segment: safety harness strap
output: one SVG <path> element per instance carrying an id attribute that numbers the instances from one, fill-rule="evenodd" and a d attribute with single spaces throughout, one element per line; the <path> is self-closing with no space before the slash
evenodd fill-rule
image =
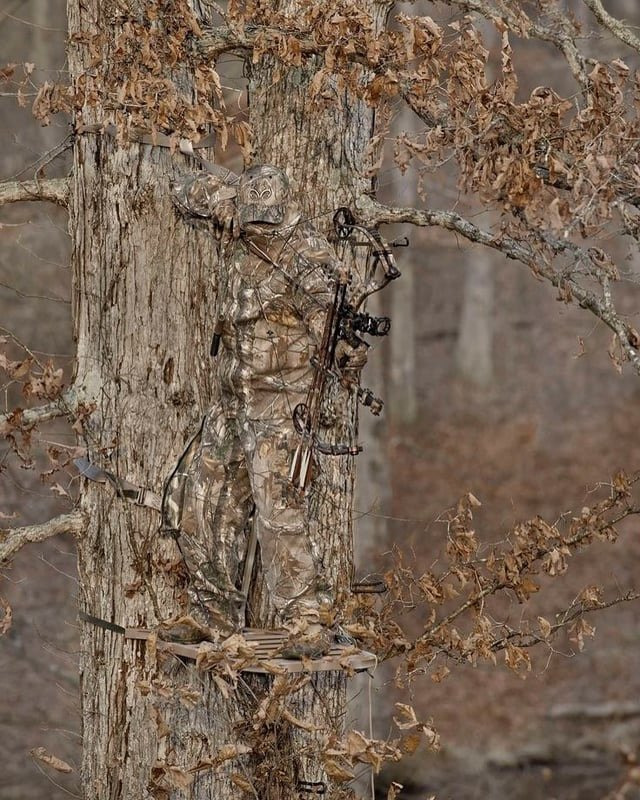
<path id="1" fill-rule="evenodd" d="M 112 473 L 96 466 L 84 458 L 74 459 L 74 464 L 82 475 L 89 480 L 104 484 L 110 484 L 119 496 L 137 505 L 151 508 L 161 513 L 162 499 L 160 495 L 144 487 L 138 486 L 119 478 Z"/>
<path id="2" fill-rule="evenodd" d="M 91 615 L 83 611 L 79 611 L 79 618 L 96 626 L 119 634 L 124 635 L 126 631 L 124 627 L 112 622 Z"/>

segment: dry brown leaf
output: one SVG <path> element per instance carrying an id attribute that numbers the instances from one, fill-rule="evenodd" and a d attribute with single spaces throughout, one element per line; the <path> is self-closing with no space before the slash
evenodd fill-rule
<path id="1" fill-rule="evenodd" d="M 187 687 L 181 687 L 178 692 L 179 701 L 187 708 L 193 708 L 200 702 L 203 700 L 201 692 L 193 688 Z"/>
<path id="2" fill-rule="evenodd" d="M 73 768 L 68 763 L 57 757 L 50 754 L 43 746 L 30 750 L 32 757 L 52 768 L 57 771 L 64 773 L 69 773 L 73 772 Z"/>
<path id="3" fill-rule="evenodd" d="M 405 730 L 415 728 L 420 724 L 412 707 L 406 704 L 396 702 L 395 707 L 399 712 L 399 718 L 394 716 L 393 721 L 400 730 Z"/>
<path id="4" fill-rule="evenodd" d="M 351 781 L 354 777 L 353 770 L 343 762 L 341 765 L 336 759 L 330 758 L 324 758 L 323 765 L 328 776 L 338 782 L 344 782 Z"/>
<path id="5" fill-rule="evenodd" d="M 422 740 L 422 734 L 419 732 L 414 732 L 402 738 L 400 745 L 402 752 L 410 755 L 416 751 Z"/>
<path id="6" fill-rule="evenodd" d="M 229 691 L 229 686 L 224 679 L 217 675 L 213 675 L 213 680 L 225 700 L 229 699 L 230 694 Z"/>
<path id="7" fill-rule="evenodd" d="M 450 669 L 446 665 L 442 665 L 439 669 L 433 672 L 430 676 L 432 681 L 436 683 L 442 682 L 450 673 Z"/>
<path id="8" fill-rule="evenodd" d="M 6 81 L 14 75 L 17 64 L 13 63 L 0 67 L 0 82 Z"/>
<path id="9" fill-rule="evenodd" d="M 243 776 L 238 773 L 232 773 L 230 777 L 231 782 L 236 786 L 246 792 L 254 796 L 255 796 L 255 790 L 253 785 L 247 778 Z"/>
<path id="10" fill-rule="evenodd" d="M 541 636 L 546 639 L 550 636 L 552 629 L 551 623 L 545 618 L 541 616 L 537 617 L 538 624 L 540 631 Z"/>
<path id="11" fill-rule="evenodd" d="M 156 726 L 158 739 L 162 739 L 167 737 L 170 733 L 170 729 L 161 711 L 157 707 L 153 707 L 152 712 Z"/>
<path id="12" fill-rule="evenodd" d="M 387 800 L 395 800 L 398 796 L 404 785 L 396 782 L 391 782 L 388 791 L 387 796 Z"/>
<path id="13" fill-rule="evenodd" d="M 192 773 L 210 769 L 215 769 L 225 762 L 247 754 L 252 752 L 252 747 L 241 743 L 229 744 L 225 745 L 221 748 L 213 755 L 199 760 L 195 766 L 191 767 L 189 771 Z"/>
<path id="14" fill-rule="evenodd" d="M 308 732 L 314 732 L 319 728 L 311 722 L 299 719 L 292 714 L 285 708 L 281 713 L 282 718 L 289 722 L 292 725 Z"/>
<path id="15" fill-rule="evenodd" d="M 166 782 L 173 788 L 184 790 L 188 788 L 191 784 L 193 782 L 194 776 L 189 774 L 182 768 L 174 765 L 166 765 L 164 768 L 164 774 Z"/>

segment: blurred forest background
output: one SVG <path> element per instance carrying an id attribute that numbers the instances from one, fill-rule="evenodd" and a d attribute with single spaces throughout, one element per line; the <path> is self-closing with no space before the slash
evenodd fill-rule
<path id="1" fill-rule="evenodd" d="M 538 514 L 551 521 L 584 505 L 596 485 L 619 469 L 640 469 L 640 384 L 630 369 L 620 375 L 608 353 L 610 335 L 586 313 L 556 301 L 553 289 L 498 253 L 471 246 L 443 230 L 396 229 L 385 235 L 410 235 L 411 248 L 396 251 L 403 278 L 380 297 L 381 310 L 393 316 L 394 334 L 373 353 L 363 382 L 376 385 L 386 402 L 384 422 L 363 420 L 358 532 L 361 574 L 385 564 L 375 556 L 396 547 L 425 564 L 437 561 L 444 539 L 443 512 L 468 490 L 483 502 L 475 518 L 484 542 L 499 542 L 512 524 Z M 503 667 L 455 668 L 442 684 L 426 679 L 413 685 L 415 708 L 433 718 L 444 744 L 438 756 L 421 756 L 378 780 L 382 797 L 391 778 L 405 785 L 405 796 L 471 799 L 612 798 L 640 753 L 640 625 L 637 606 L 625 604 L 593 616 L 597 634 L 578 655 L 576 644 L 563 638 L 535 654 L 533 669 L 525 682 Z M 15 610 L 13 628 L 0 642 L 0 796 L 4 800 L 59 799 L 78 792 L 76 774 L 57 775 L 53 785 L 29 752 L 40 745 L 76 767 L 79 762 L 75 553 L 72 540 L 61 537 L 24 549 L 3 575 L 1 592 Z M 51 358 L 70 377 L 73 367 L 66 212 L 51 204 L 6 205 L 0 211 L 0 333 L 21 358 L 23 344 L 43 363 Z M 65 0 L 0 0 L 2 62 L 34 63 L 33 84 L 64 78 Z M 10 92 L 0 95 L 0 179 L 32 178 L 38 167 L 47 178 L 66 175 L 68 152 L 47 163 L 69 136 L 68 121 L 59 115 L 44 129 L 30 116 L 31 96 L 21 108 Z M 632 532 L 615 545 L 596 545 L 572 559 L 568 575 L 541 592 L 535 608 L 549 619 L 589 584 L 599 584 L 619 594 L 637 584 L 640 538 Z M 57 473 L 49 485 L 40 482 L 39 472 L 51 468 L 47 457 L 24 470 L 0 454 L 1 525 L 39 523 L 70 506 L 78 478 L 71 469 Z M 525 96 L 537 85 L 546 85 L 569 97 L 576 89 L 551 47 L 512 38 L 516 68 L 531 81 L 520 88 Z M 640 308 L 640 255 L 620 239 L 605 243 L 615 261 L 625 266 L 619 306 L 633 324 Z M 402 175 L 390 162 L 379 174 L 379 196 L 398 205 L 420 204 L 415 173 Z M 625 59 L 632 69 L 640 64 L 618 41 L 594 35 L 595 22 L 580 0 L 567 0 L 567 12 L 579 15 L 596 56 Z M 385 735 L 395 693 L 390 670 L 380 668 L 373 697 L 376 735 Z M 429 207 L 474 209 L 472 200 L 459 197 L 455 185 L 425 177 L 424 190 Z M 53 456 L 74 445 L 74 433 L 60 420 L 46 426 L 40 438 Z M 219 66 L 230 96 L 244 102 L 238 61 L 230 57 Z M 608 0 L 609 11 L 640 27 L 640 4 L 635 0 Z M 399 6 L 405 13 L 428 13 L 441 22 L 456 16 L 441 4 L 424 2 Z M 24 401 L 1 376 L 3 413 Z M 499 36 L 487 25 L 486 42 L 499 64 Z M 396 131 L 418 129 L 410 115 L 396 119 Z M 516 621 L 521 610 L 515 601 L 503 611 Z"/>

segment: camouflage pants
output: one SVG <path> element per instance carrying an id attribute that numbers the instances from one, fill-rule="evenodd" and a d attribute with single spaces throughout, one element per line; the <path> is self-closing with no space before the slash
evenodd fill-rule
<path id="1" fill-rule="evenodd" d="M 165 503 L 165 521 L 180 532 L 179 543 L 190 577 L 189 593 L 192 607 L 203 609 L 222 627 L 240 628 L 243 624 L 244 598 L 238 588 L 241 582 L 240 572 L 251 525 L 255 526 L 266 584 L 280 618 L 301 614 L 313 616 L 319 571 L 312 553 L 308 532 L 315 523 L 310 520 L 305 498 L 293 492 L 288 479 L 290 460 L 296 439 L 291 417 L 261 421 L 227 418 L 219 404 L 208 412 L 198 433 L 187 447 L 167 487 Z"/>

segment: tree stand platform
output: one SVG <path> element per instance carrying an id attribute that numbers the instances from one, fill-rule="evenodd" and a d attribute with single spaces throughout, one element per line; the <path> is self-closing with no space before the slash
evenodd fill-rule
<path id="1" fill-rule="evenodd" d="M 367 651 L 361 650 L 351 645 L 335 644 L 326 655 L 316 658 L 287 659 L 276 654 L 289 641 L 290 635 L 287 631 L 252 629 L 245 629 L 237 636 L 244 640 L 246 646 L 227 651 L 233 666 L 240 671 L 268 674 L 332 671 L 360 672 L 375 668 L 377 664 L 377 656 Z M 166 641 L 156 638 L 156 650 L 168 652 L 196 661 L 200 658 L 215 664 L 217 654 L 221 655 L 220 661 L 225 658 L 225 640 L 218 643 L 204 641 L 197 644 L 185 644 Z M 125 628 L 124 638 L 139 640 L 148 640 L 155 631 L 141 628 Z M 237 654 L 232 651 L 239 649 Z"/>

